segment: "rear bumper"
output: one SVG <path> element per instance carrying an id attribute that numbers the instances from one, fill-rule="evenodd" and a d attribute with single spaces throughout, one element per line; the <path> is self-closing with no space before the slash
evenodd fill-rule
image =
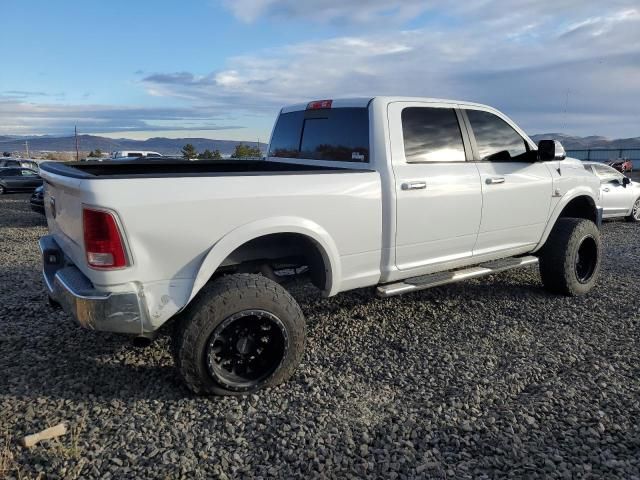
<path id="1" fill-rule="evenodd" d="M 95 330 L 138 335 L 143 333 L 145 309 L 142 296 L 136 291 L 114 292 L 106 292 L 97 290 L 86 276 L 76 267 L 70 263 L 52 236 L 48 235 L 41 238 L 39 243 L 42 254 L 44 282 L 50 297 L 61 305 L 64 311 L 72 315 L 79 324 L 85 328 Z"/>

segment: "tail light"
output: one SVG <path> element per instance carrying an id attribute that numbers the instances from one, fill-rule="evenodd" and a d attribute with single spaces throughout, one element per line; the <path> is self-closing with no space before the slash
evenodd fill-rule
<path id="1" fill-rule="evenodd" d="M 100 269 L 115 269 L 124 267 L 128 265 L 127 257 L 125 252 L 123 239 L 114 215 L 109 212 L 84 207 L 83 212 L 83 228 L 85 249 L 88 265 L 93 268 Z"/>

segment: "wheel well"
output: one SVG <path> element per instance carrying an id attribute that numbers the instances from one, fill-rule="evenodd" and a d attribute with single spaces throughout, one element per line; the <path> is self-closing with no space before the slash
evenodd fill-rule
<path id="1" fill-rule="evenodd" d="M 590 220 L 595 223 L 597 222 L 597 211 L 595 203 L 592 198 L 585 196 L 580 196 L 571 200 L 563 209 L 558 218 L 580 218 Z"/>
<path id="2" fill-rule="evenodd" d="M 274 270 L 306 268 L 313 285 L 322 290 L 329 290 L 328 281 L 330 277 L 330 266 L 323 253 L 323 249 L 312 239 L 306 235 L 294 233 L 280 233 L 266 235 L 253 239 L 240 246 L 227 256 L 212 277 L 216 277 L 224 273 L 260 273 L 274 280 Z"/>

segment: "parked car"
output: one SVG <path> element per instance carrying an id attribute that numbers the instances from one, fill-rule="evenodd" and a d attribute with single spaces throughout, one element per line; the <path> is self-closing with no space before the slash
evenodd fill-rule
<path id="1" fill-rule="evenodd" d="M 31 191 L 42 185 L 42 180 L 36 171 L 25 168 L 6 167 L 8 168 L 0 168 L 0 195 L 10 191 Z"/>
<path id="2" fill-rule="evenodd" d="M 618 160 L 611 161 L 606 165 L 608 165 L 621 173 L 631 173 L 633 170 L 633 162 L 628 159 L 620 159 Z"/>
<path id="3" fill-rule="evenodd" d="M 116 160 L 120 161 L 127 160 L 133 160 L 141 158 L 153 157 L 155 158 L 163 156 L 160 153 L 151 151 L 117 151 L 112 153 L 111 160 Z"/>
<path id="4" fill-rule="evenodd" d="M 41 184 L 41 186 L 37 187 L 32 195 L 30 199 L 30 206 L 32 210 L 38 213 L 45 214 L 44 207 L 44 188 Z"/>
<path id="5" fill-rule="evenodd" d="M 44 163 L 41 168 L 45 183 L 45 207 L 50 233 L 40 240 L 47 294 L 86 328 L 129 334 L 144 342 L 175 318 L 174 351 L 177 365 L 187 387 L 199 394 L 243 394 L 288 380 L 302 359 L 305 342 L 305 319 L 296 301 L 281 284 L 287 271 L 304 271 L 326 297 L 357 288 L 375 286 L 379 296 L 386 297 L 539 263 L 543 285 L 552 293 L 582 295 L 594 287 L 601 263 L 599 181 L 576 160 L 566 159 L 560 143 L 545 139 L 536 146 L 508 117 L 493 108 L 473 103 L 402 97 L 377 97 L 319 101 L 283 107 L 275 124 L 266 160 L 76 164 Z"/>
<path id="6" fill-rule="evenodd" d="M 603 218 L 625 217 L 628 221 L 635 222 L 640 222 L 640 183 L 633 181 L 615 169 L 605 164 L 593 162 L 584 162 L 585 169 L 598 177 L 601 183 L 601 205 L 603 209 Z"/>
<path id="7" fill-rule="evenodd" d="M 39 168 L 38 163 L 32 160 L 19 159 L 11 158 L 13 159 L 0 158 L 0 168 L 13 167 L 22 168 L 26 168 L 31 169 L 37 172 Z"/>
<path id="8" fill-rule="evenodd" d="M 20 160 L 14 159 L 10 159 L 0 158 L 0 168 L 12 167 L 16 167 L 20 168 L 21 164 Z"/>

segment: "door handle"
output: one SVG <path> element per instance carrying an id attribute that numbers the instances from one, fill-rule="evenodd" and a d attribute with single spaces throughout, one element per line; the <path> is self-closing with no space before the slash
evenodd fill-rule
<path id="1" fill-rule="evenodd" d="M 410 181 L 406 182 L 403 182 L 401 186 L 402 190 L 411 190 L 426 189 L 427 185 L 428 184 L 424 181 Z"/>
<path id="2" fill-rule="evenodd" d="M 604 192 L 608 192 L 611 190 L 608 188 L 604 188 L 603 190 Z"/>
<path id="3" fill-rule="evenodd" d="M 490 177 L 486 179 L 486 184 L 490 185 L 495 184 L 500 184 L 505 183 L 506 180 L 505 177 Z"/>

